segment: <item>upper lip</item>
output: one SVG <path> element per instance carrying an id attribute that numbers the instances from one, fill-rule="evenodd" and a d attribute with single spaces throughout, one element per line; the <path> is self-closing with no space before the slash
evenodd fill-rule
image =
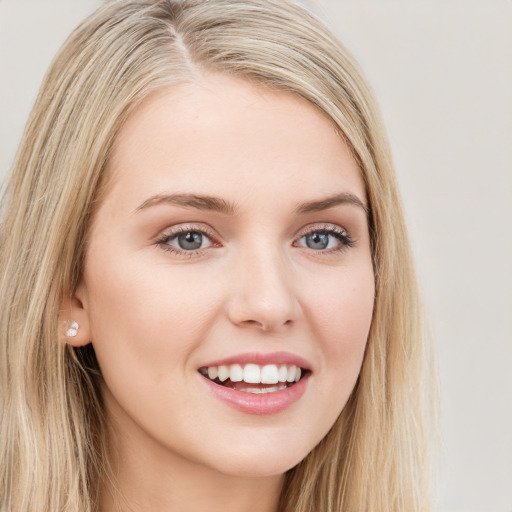
<path id="1" fill-rule="evenodd" d="M 265 365 L 270 364 L 293 365 L 300 367 L 306 370 L 310 370 L 311 366 L 309 362 L 303 358 L 288 352 L 280 351 L 278 352 L 264 353 L 254 352 L 239 354 L 220 359 L 217 359 L 201 365 L 201 367 L 212 367 L 224 365 L 241 364 L 239 365 L 250 364 Z"/>

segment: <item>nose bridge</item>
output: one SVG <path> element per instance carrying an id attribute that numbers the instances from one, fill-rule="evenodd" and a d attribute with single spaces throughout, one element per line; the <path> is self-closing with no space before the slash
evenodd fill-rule
<path id="1" fill-rule="evenodd" d="M 279 248 L 277 243 L 267 244 L 251 245 L 238 256 L 236 276 L 236 283 L 234 287 L 230 310 L 231 320 L 237 324 L 254 325 L 265 331 L 277 330 L 294 322 L 300 313 L 300 305 L 294 288 L 292 267 L 283 253 Z"/>

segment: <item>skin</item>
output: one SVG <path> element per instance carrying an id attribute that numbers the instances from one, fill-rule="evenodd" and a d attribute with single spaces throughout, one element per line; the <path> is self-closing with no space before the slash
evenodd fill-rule
<path id="1" fill-rule="evenodd" d="M 330 429 L 347 401 L 359 374 L 371 321 L 374 298 L 374 281 L 366 213 L 361 205 L 346 201 L 321 210 L 297 213 L 300 204 L 348 193 L 366 205 L 365 189 L 357 164 L 329 120 L 312 105 L 290 93 L 272 91 L 244 80 L 209 74 L 196 82 L 152 96 L 136 109 L 118 135 L 108 168 L 113 180 L 92 222 L 82 281 L 66 313 L 81 325 L 73 345 L 93 343 L 104 378 L 103 394 L 113 436 L 112 453 L 119 494 L 103 492 L 102 511 L 114 511 L 114 502 L 122 503 L 122 510 L 183 511 L 275 511 L 284 472 L 302 460 Z M 197 369 L 209 362 L 241 353 L 268 353 L 286 351 L 306 359 L 312 372 L 302 397 L 280 413 L 254 416 L 231 408 L 208 391 Z M 150 199 L 176 193 L 215 196 L 233 205 L 235 214 Z M 196 252 L 181 250 L 174 230 L 180 228 L 202 234 L 202 247 Z M 310 248 L 311 234 L 333 229 L 351 238 L 351 247 L 327 233 L 328 248 Z"/>

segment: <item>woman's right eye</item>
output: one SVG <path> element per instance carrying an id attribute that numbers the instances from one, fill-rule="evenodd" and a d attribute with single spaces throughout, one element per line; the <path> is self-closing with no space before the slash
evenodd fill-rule
<path id="1" fill-rule="evenodd" d="M 208 234 L 201 230 L 185 228 L 179 228 L 179 229 L 166 233 L 163 237 L 158 240 L 157 243 L 162 249 L 172 252 L 183 254 L 194 254 L 215 245 L 212 239 Z"/>
<path id="2" fill-rule="evenodd" d="M 180 249 L 185 250 L 195 250 L 205 248 L 203 244 L 208 243 L 208 239 L 204 234 L 200 232 L 189 231 L 187 232 L 178 234 L 171 238 L 167 243 L 175 243 Z"/>

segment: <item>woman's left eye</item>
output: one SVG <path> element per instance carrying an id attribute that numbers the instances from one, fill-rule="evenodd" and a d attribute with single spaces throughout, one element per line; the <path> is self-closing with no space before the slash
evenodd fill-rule
<path id="1" fill-rule="evenodd" d="M 314 250 L 315 251 L 331 251 L 342 250 L 353 245 L 353 241 L 349 234 L 345 230 L 330 228 L 323 228 L 309 231 L 303 235 L 297 240 L 296 245 Z"/>

